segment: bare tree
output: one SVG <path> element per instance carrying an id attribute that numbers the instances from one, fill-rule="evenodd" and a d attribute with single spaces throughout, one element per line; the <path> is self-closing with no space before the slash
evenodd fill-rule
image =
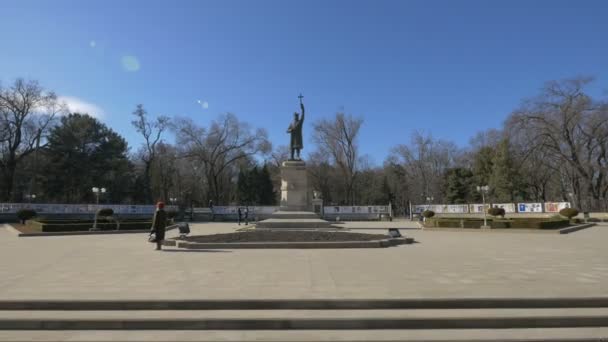
<path id="1" fill-rule="evenodd" d="M 358 170 L 359 152 L 357 141 L 359 131 L 363 122 L 363 118 L 356 118 L 351 115 L 347 115 L 343 113 L 336 113 L 334 120 L 320 119 L 314 123 L 314 131 L 313 138 L 321 152 L 331 156 L 332 160 L 340 171 L 343 178 L 344 194 L 344 203 L 353 204 L 354 200 L 354 185 Z"/>
<path id="2" fill-rule="evenodd" d="M 176 126 L 177 141 L 182 151 L 184 157 L 194 159 L 201 164 L 209 187 L 210 197 L 217 204 L 223 203 L 229 200 L 224 188 L 224 183 L 234 181 L 227 173 L 233 165 L 239 161 L 261 154 L 265 154 L 271 151 L 271 145 L 268 139 L 267 132 L 263 129 L 254 130 L 246 123 L 240 122 L 235 115 L 228 113 L 213 121 L 208 130 L 187 119 L 180 120 Z"/>
<path id="3" fill-rule="evenodd" d="M 584 210 L 596 208 L 606 201 L 608 189 L 608 105 L 604 102 L 596 101 L 586 94 L 584 89 L 592 80 L 588 78 L 577 78 L 566 80 L 548 82 L 539 96 L 524 102 L 520 109 L 514 112 L 508 122 L 509 129 L 519 132 L 521 137 L 525 137 L 528 153 L 539 151 L 549 157 L 549 165 L 559 165 L 559 170 L 562 174 L 562 180 L 568 181 L 565 191 L 574 195 L 575 204 Z"/>
<path id="4" fill-rule="evenodd" d="M 144 164 L 144 176 L 146 196 L 145 196 L 150 202 L 152 199 L 151 171 L 157 156 L 157 146 L 161 142 L 163 132 L 167 129 L 170 121 L 170 118 L 166 116 L 159 116 L 154 120 L 150 120 L 142 104 L 138 104 L 136 110 L 132 113 L 135 117 L 132 123 L 138 133 L 140 133 L 144 139 L 144 142 L 139 154 L 140 158 Z"/>
<path id="5" fill-rule="evenodd" d="M 445 172 L 450 168 L 455 166 L 455 160 L 458 159 L 460 152 L 453 143 L 441 140 L 435 140 L 430 136 L 425 136 L 417 132 L 412 135 L 412 141 L 410 145 L 399 145 L 393 148 L 389 157 L 388 161 L 392 168 L 399 171 L 402 178 L 409 179 L 409 184 L 408 189 L 412 192 L 409 199 L 414 202 L 425 201 L 427 197 L 432 197 L 435 202 L 443 200 L 443 181 Z"/>
<path id="6" fill-rule="evenodd" d="M 1 197 L 5 200 L 14 200 L 14 195 L 13 191 L 15 178 L 15 171 L 18 165 L 24 158 L 45 145 L 44 138 L 57 114 L 66 111 L 66 106 L 58 101 L 57 96 L 52 92 L 45 91 L 36 81 L 26 81 L 18 78 L 11 87 L 6 88 L 0 87 L 0 165 L 4 190 Z"/>

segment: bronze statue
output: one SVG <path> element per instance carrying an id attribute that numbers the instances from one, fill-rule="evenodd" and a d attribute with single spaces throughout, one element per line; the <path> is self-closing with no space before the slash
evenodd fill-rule
<path id="1" fill-rule="evenodd" d="M 304 106 L 302 100 L 303 96 L 300 94 L 299 98 L 300 100 L 300 105 L 302 112 L 301 118 L 299 118 L 299 113 L 295 112 L 293 121 L 288 128 L 287 133 L 290 133 L 291 137 L 290 144 L 291 156 L 290 160 L 301 160 L 300 156 L 300 152 L 303 148 L 302 127 L 304 121 L 305 113 Z M 294 158 L 294 151 L 296 154 L 296 158 Z"/>

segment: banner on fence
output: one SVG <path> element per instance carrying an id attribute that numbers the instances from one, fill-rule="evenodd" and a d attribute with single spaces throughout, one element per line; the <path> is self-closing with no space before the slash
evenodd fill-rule
<path id="1" fill-rule="evenodd" d="M 570 208 L 570 203 L 568 202 L 545 202 L 545 212 L 550 213 L 557 213 L 561 210 L 566 208 Z"/>
<path id="2" fill-rule="evenodd" d="M 324 206 L 324 213 L 327 214 L 370 214 L 374 214 L 389 213 L 389 206 Z"/>
<path id="3" fill-rule="evenodd" d="M 470 204 L 469 207 L 469 212 L 472 213 L 483 213 L 485 212 L 484 208 L 484 204 Z M 489 204 L 485 204 L 485 208 L 487 209 L 491 206 Z"/>
<path id="4" fill-rule="evenodd" d="M 154 205 L 132 205 L 98 204 L 47 204 L 25 203 L 0 203 L 0 213 L 10 214 L 15 213 L 21 209 L 30 208 L 41 214 L 94 214 L 98 209 L 107 208 L 111 208 L 115 214 L 153 214 L 156 209 Z M 167 211 L 177 210 L 177 206 L 170 205 L 165 207 Z"/>
<path id="5" fill-rule="evenodd" d="M 523 213 L 542 213 L 543 211 L 542 207 L 542 203 L 518 203 L 518 212 Z"/>
<path id="6" fill-rule="evenodd" d="M 238 215 L 238 208 L 240 207 L 242 211 L 246 209 L 248 210 L 248 214 L 249 216 L 257 214 L 271 214 L 279 210 L 278 206 L 213 206 L 213 215 Z"/>

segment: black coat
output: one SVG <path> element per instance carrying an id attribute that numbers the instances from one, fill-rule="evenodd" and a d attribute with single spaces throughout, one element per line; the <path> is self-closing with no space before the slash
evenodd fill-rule
<path id="1" fill-rule="evenodd" d="M 152 225 L 152 230 L 155 234 L 157 240 L 160 240 L 164 239 L 165 235 L 165 231 L 167 224 L 167 213 L 162 209 L 158 209 L 155 213 L 153 218 Z"/>

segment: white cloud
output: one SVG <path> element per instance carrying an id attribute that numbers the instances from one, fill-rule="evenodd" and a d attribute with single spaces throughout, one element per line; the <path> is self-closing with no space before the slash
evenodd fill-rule
<path id="1" fill-rule="evenodd" d="M 89 115 L 98 119 L 104 118 L 105 114 L 103 109 L 93 103 L 87 102 L 79 98 L 71 96 L 59 96 L 58 98 L 59 102 L 64 103 L 67 107 L 70 113 L 74 113 L 76 112 Z"/>

